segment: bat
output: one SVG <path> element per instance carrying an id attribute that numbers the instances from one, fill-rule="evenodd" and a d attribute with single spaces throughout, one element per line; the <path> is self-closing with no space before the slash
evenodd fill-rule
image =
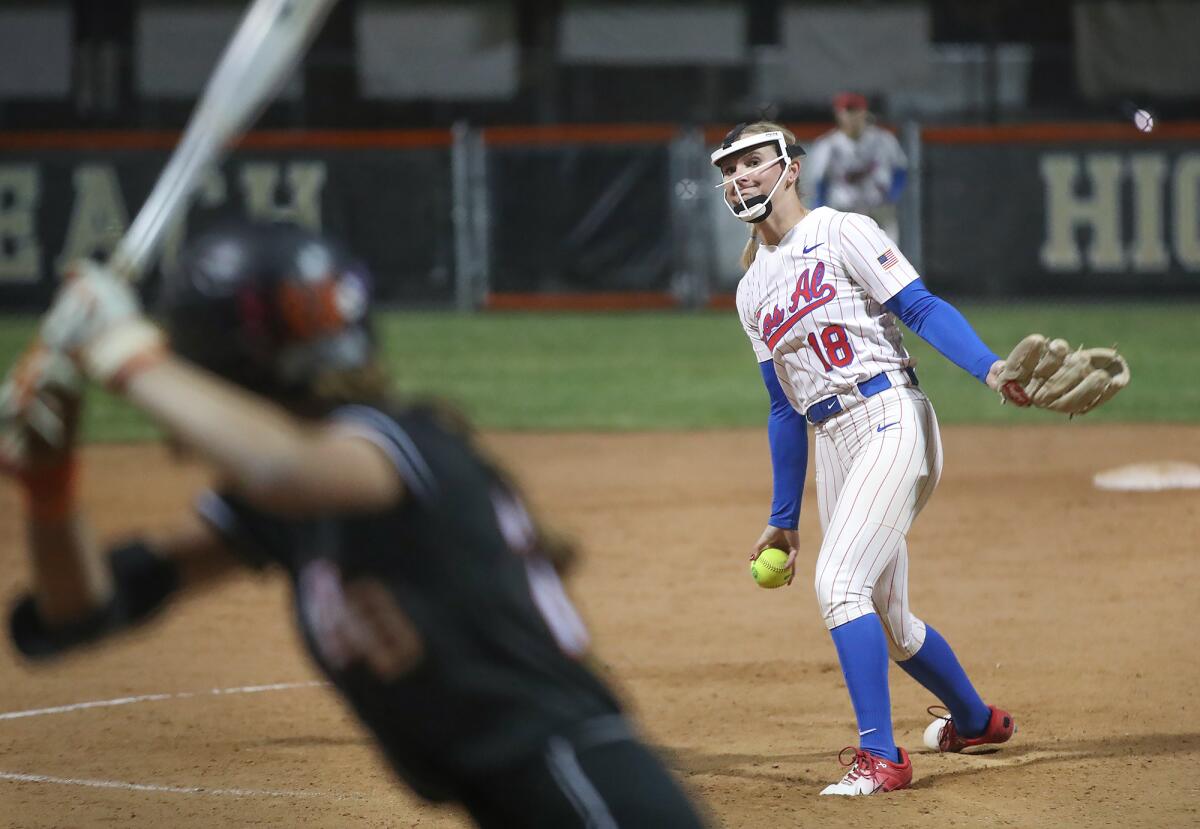
<path id="1" fill-rule="evenodd" d="M 123 279 L 136 280 L 152 261 L 168 228 L 187 210 L 192 193 L 209 166 L 221 158 L 230 142 L 246 130 L 283 84 L 337 0 L 254 0 L 218 61 L 179 142 L 143 207 L 109 259 L 109 268 Z M 61 445 L 63 423 L 46 405 L 40 394 L 52 380 L 47 373 L 21 369 L 36 357 L 48 366 L 54 363 L 37 337 L 0 386 L 0 462 L 18 467 L 27 447 L 26 425 L 54 445 Z"/>
<path id="2" fill-rule="evenodd" d="M 167 230 L 188 208 L 191 196 L 208 167 L 221 158 L 228 145 L 251 125 L 284 83 L 337 0 L 254 0 L 221 56 L 207 84 L 177 146 L 149 196 L 108 262 L 111 271 L 127 279 L 136 281 L 151 262 Z"/>

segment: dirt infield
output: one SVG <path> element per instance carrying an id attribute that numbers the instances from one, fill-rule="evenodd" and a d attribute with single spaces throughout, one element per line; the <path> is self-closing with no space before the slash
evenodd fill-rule
<path id="1" fill-rule="evenodd" d="M 587 559 L 571 586 L 595 635 L 598 654 L 654 744 L 721 825 L 732 827 L 843 826 L 1183 827 L 1200 824 L 1200 766 L 1198 605 L 1200 490 L 1125 495 L 1093 489 L 1091 474 L 1109 467 L 1152 460 L 1200 461 L 1200 427 L 1071 425 L 1038 429 L 947 428 L 944 481 L 910 535 L 912 607 L 946 634 L 985 697 L 1013 711 L 1020 729 L 1011 744 L 985 756 L 937 756 L 920 746 L 931 697 L 897 669 L 892 672 L 897 739 L 914 753 L 915 783 L 911 790 L 849 801 L 816 796 L 840 772 L 834 755 L 855 737 L 852 711 L 806 575 L 788 589 L 761 591 L 749 580 L 744 551 L 762 528 L 769 497 L 769 465 L 762 431 L 618 435 L 492 435 L 487 442 L 515 468 L 541 511 L 586 542 Z M 14 827 L 463 826 L 458 812 L 423 805 L 392 784 L 362 732 L 311 670 L 299 648 L 281 580 L 248 576 L 218 592 L 189 600 L 149 630 L 49 668 L 29 669 L 6 647 L 0 655 L 0 825 Z M 203 480 L 198 470 L 174 467 L 158 447 L 96 447 L 86 454 L 85 497 L 96 523 L 105 532 L 171 523 Z M 15 492 L 0 490 L 0 593 L 6 597 L 28 578 Z M 816 502 L 809 492 L 801 531 L 810 549 L 816 550 Z"/>

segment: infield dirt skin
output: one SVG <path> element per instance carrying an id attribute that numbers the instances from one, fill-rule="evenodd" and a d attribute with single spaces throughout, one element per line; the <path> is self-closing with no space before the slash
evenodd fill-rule
<path id="1" fill-rule="evenodd" d="M 483 441 L 514 469 L 542 517 L 583 541 L 585 557 L 569 586 L 594 635 L 596 656 L 649 739 L 719 827 L 845 826 L 1180 827 L 1200 825 L 1199 588 L 1200 490 L 1126 494 L 1096 490 L 1091 475 L 1110 467 L 1157 460 L 1200 461 L 1200 428 L 1191 426 L 1091 426 L 1079 422 L 1038 428 L 946 428 L 943 481 L 909 536 L 912 609 L 946 636 L 986 700 L 1012 711 L 1019 729 L 1012 741 L 982 756 L 937 755 L 920 743 L 932 697 L 897 669 L 891 670 L 896 739 L 913 753 L 914 785 L 908 790 L 866 798 L 821 798 L 817 792 L 841 776 L 837 750 L 856 741 L 855 722 L 832 645 L 811 592 L 811 570 L 819 540 L 814 492 L 805 494 L 800 572 L 791 587 L 763 591 L 748 575 L 749 548 L 766 522 L 771 477 L 764 430 L 637 434 L 488 434 Z M 318 684 L 293 630 L 286 586 L 278 577 L 247 574 L 210 593 L 185 600 L 148 629 L 49 666 L 28 667 L 7 646 L 0 654 L 0 715 L 123 698 L 162 695 L 125 704 L 0 717 L 0 827 L 467 826 L 459 811 L 423 804 L 393 782 L 364 733 L 329 689 Z M 176 466 L 159 446 L 100 446 L 84 451 L 84 502 L 102 535 L 170 525 L 188 514 L 191 497 L 206 481 L 202 469 Z M 17 492 L 5 485 L 0 491 L 0 588 L 8 597 L 30 579 Z M 252 693 L 249 686 L 287 684 Z"/>

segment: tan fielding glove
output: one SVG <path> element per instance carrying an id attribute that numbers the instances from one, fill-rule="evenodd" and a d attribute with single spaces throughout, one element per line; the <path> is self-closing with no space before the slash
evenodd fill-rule
<path id="1" fill-rule="evenodd" d="M 1130 368 L 1125 358 L 1112 348 L 1081 348 L 1067 356 L 1060 367 L 1033 393 L 1033 405 L 1073 416 L 1084 414 L 1107 401 L 1128 384 L 1131 377 Z"/>
<path id="2" fill-rule="evenodd" d="M 1113 348 L 1080 349 L 1072 353 L 1067 342 L 1061 339 L 1048 340 L 1040 334 L 1031 334 L 1020 342 L 998 368 L 993 386 L 1004 398 L 1022 406 L 1031 405 L 1074 416 L 1084 414 L 1110 399 L 1128 384 L 1131 376 L 1128 362 Z"/>

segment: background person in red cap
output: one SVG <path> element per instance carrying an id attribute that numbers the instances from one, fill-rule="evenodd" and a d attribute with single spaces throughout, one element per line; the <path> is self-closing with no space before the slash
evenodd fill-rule
<path id="1" fill-rule="evenodd" d="M 827 205 L 841 211 L 865 214 L 876 221 L 890 238 L 899 239 L 896 205 L 907 178 L 907 159 L 893 133 L 873 125 L 866 98 L 859 93 L 843 92 L 834 97 L 833 106 L 837 127 L 818 138 L 812 146 L 806 167 L 809 178 L 808 190 L 814 195 L 814 206 Z"/>

